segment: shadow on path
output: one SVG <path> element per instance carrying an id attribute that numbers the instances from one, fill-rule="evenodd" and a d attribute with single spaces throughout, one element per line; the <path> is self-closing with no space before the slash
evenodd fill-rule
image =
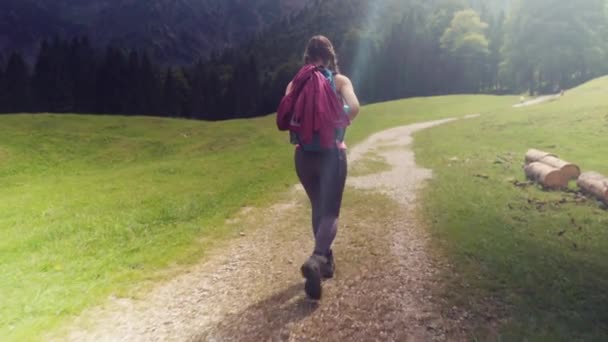
<path id="1" fill-rule="evenodd" d="M 229 315 L 208 332 L 196 337 L 192 341 L 268 341 L 287 340 L 294 325 L 315 312 L 318 307 L 318 303 L 307 299 L 303 293 L 303 283 L 296 283 L 276 294 L 238 313 Z"/>

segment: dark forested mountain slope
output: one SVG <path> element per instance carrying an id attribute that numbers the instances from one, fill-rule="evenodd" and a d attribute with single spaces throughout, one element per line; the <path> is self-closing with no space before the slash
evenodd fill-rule
<path id="1" fill-rule="evenodd" d="M 0 44 L 34 48 L 38 39 L 54 32 L 66 35 L 84 31 L 91 39 L 47 41 L 27 64 L 21 54 L 0 52 L 0 112 L 42 111 L 161 115 L 215 120 L 255 116 L 273 112 L 291 78 L 300 66 L 306 41 L 314 34 L 325 34 L 335 43 L 343 73 L 350 77 L 362 102 L 366 103 L 416 96 L 461 93 L 548 93 L 571 87 L 608 72 L 608 22 L 605 0 L 582 0 L 575 2 L 556 0 L 261 0 L 151 0 L 146 2 L 133 0 L 98 1 L 84 0 L 61 0 L 47 3 L 41 0 L 2 0 L 0 7 Z M 21 25 L 29 20 L 35 24 Z"/>
<path id="2" fill-rule="evenodd" d="M 56 35 L 67 38 L 76 34 L 88 36 L 95 45 L 101 46 L 111 43 L 118 46 L 148 50 L 159 61 L 173 63 L 190 62 L 198 57 L 207 55 L 212 51 L 237 45 L 250 38 L 257 32 L 281 18 L 298 11 L 312 1 L 308 0 L 158 0 L 117 0 L 111 1 L 89 0 L 1 0 L 0 5 L 0 50 L 20 50 L 31 56 L 35 53 L 41 40 Z"/>

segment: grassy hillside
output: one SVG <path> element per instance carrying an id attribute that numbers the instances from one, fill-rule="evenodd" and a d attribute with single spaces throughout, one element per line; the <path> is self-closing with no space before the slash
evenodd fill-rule
<path id="1" fill-rule="evenodd" d="M 235 233 L 224 227 L 225 219 L 242 207 L 263 205 L 274 201 L 288 187 L 297 182 L 292 165 L 292 151 L 285 134 L 275 131 L 274 117 L 218 123 L 138 117 L 55 115 L 2 115 L 0 119 L 0 272 L 0 334 L 3 340 L 31 340 L 77 314 L 84 308 L 100 303 L 109 295 L 138 295 L 143 281 L 160 279 L 169 265 L 198 261 L 207 249 Z M 349 143 L 355 143 L 373 132 L 392 126 L 425 120 L 491 111 L 509 106 L 515 99 L 507 97 L 473 96 L 451 96 L 429 99 L 417 99 L 367 106 L 348 133 Z"/>
<path id="2" fill-rule="evenodd" d="M 504 340 L 544 340 L 549 341 L 608 340 L 608 233 L 608 213 L 595 201 L 577 202 L 573 193 L 544 192 L 534 186 L 516 187 L 513 180 L 523 181 L 523 157 L 527 149 L 533 147 L 551 151 L 570 161 L 578 163 L 584 171 L 595 170 L 608 175 L 608 99 L 605 95 L 608 90 L 608 77 L 593 81 L 567 93 L 558 101 L 521 109 L 506 108 L 474 120 L 450 124 L 418 134 L 415 144 L 419 162 L 435 170 L 436 177 L 425 193 L 424 213 L 441 248 L 445 248 L 460 275 L 446 280 L 453 285 L 449 294 L 454 301 L 473 306 L 483 318 L 488 305 L 480 305 L 477 299 L 489 298 L 505 307 L 491 307 L 514 317 L 499 332 Z"/>

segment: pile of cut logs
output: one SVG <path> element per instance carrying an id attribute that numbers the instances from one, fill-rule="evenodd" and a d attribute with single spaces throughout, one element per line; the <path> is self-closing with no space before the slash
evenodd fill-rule
<path id="1" fill-rule="evenodd" d="M 527 178 L 536 182 L 549 189 L 566 189 L 570 180 L 577 180 L 577 184 L 584 192 L 595 196 L 608 205 L 608 178 L 596 172 L 589 172 L 581 173 L 581 169 L 575 164 L 560 159 L 557 155 L 535 149 L 531 149 L 526 154 L 525 161 L 526 165 L 524 169 Z"/>

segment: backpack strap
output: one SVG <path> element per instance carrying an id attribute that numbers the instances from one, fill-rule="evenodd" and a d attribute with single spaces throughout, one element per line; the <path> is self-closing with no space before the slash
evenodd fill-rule
<path id="1" fill-rule="evenodd" d="M 336 87 L 334 75 L 332 71 L 323 67 L 318 67 L 317 69 L 324 75 L 326 79 L 330 82 L 331 86 L 335 93 L 337 93 L 337 87 Z"/>

